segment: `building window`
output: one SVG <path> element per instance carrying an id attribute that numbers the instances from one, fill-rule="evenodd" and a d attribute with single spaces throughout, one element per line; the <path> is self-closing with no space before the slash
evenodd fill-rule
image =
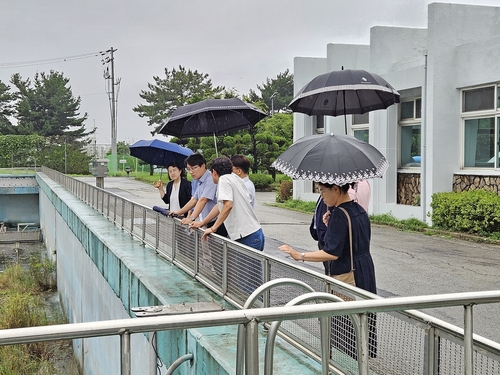
<path id="1" fill-rule="evenodd" d="M 353 133 L 354 137 L 357 138 L 357 139 L 368 143 L 369 141 L 369 130 L 367 129 L 362 129 L 358 130 L 354 130 Z"/>
<path id="2" fill-rule="evenodd" d="M 489 169 L 500 168 L 499 160 L 500 124 L 500 115 L 498 111 L 500 107 L 500 98 L 498 98 L 498 85 L 491 85 L 491 86 L 462 90 L 462 105 L 463 143 L 463 166 L 466 168 L 487 168 Z"/>
<path id="3" fill-rule="evenodd" d="M 400 167 L 405 168 L 420 168 L 421 164 L 421 98 L 416 98 L 414 99 L 402 101 L 400 105 L 400 119 L 399 123 L 400 127 Z"/>
<path id="4" fill-rule="evenodd" d="M 490 110 L 495 109 L 494 90 L 495 90 L 494 86 L 493 86 L 470 90 L 464 90 L 462 97 L 462 112 L 468 112 L 486 110 Z"/>
<path id="5" fill-rule="evenodd" d="M 366 114 L 356 114 L 352 115 L 352 124 L 355 125 L 365 125 L 369 123 L 369 113 L 364 113 Z"/>
<path id="6" fill-rule="evenodd" d="M 324 130 L 325 126 L 324 116 L 317 115 L 316 117 L 315 115 L 315 122 L 314 126 L 315 128 L 315 132 L 318 134 L 324 134 Z"/>
<path id="7" fill-rule="evenodd" d="M 352 115 L 352 123 L 351 127 L 354 137 L 360 140 L 369 143 L 369 113 L 359 114 Z"/>

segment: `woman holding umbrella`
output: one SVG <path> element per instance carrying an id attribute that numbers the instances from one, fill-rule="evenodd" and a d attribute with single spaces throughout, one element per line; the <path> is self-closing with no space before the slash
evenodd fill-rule
<path id="1" fill-rule="evenodd" d="M 288 245 L 283 245 L 278 248 L 287 253 L 294 259 L 298 261 L 310 261 L 317 262 L 330 261 L 330 276 L 346 274 L 354 269 L 355 286 L 376 294 L 376 285 L 374 265 L 370 252 L 370 241 L 371 233 L 369 217 L 364 209 L 357 203 L 352 200 L 348 193 L 350 183 L 341 186 L 324 183 L 318 183 L 318 189 L 322 199 L 329 208 L 333 207 L 333 210 L 326 212 L 324 221 L 327 226 L 323 249 L 305 253 L 300 253 Z M 332 328 L 334 332 L 331 337 L 331 345 L 356 359 L 357 355 L 354 340 L 354 329 L 348 318 L 342 316 L 333 318 Z M 372 358 L 376 357 L 376 316 L 370 313 L 369 320 L 369 356 Z M 351 250 L 350 231 L 352 236 L 352 247 L 353 263 L 351 263 Z"/>
<path id="2" fill-rule="evenodd" d="M 330 275 L 338 275 L 347 273 L 351 270 L 350 249 L 348 219 L 345 213 L 338 207 L 344 208 L 350 217 L 352 228 L 352 239 L 354 267 L 355 286 L 376 294 L 376 286 L 374 265 L 370 252 L 370 241 L 371 233 L 369 217 L 364 209 L 357 203 L 352 201 L 348 193 L 350 185 L 346 184 L 341 186 L 319 183 L 319 193 L 328 207 L 334 207 L 327 222 L 327 231 L 324 240 L 325 244 L 322 250 L 304 253 L 300 253 L 288 245 L 283 245 L 278 248 L 287 253 L 294 259 L 298 261 L 308 261 L 317 262 L 330 261 Z"/>
<path id="3" fill-rule="evenodd" d="M 186 179 L 184 173 L 184 169 L 175 161 L 168 164 L 167 168 L 170 181 L 167 185 L 165 193 L 161 179 L 154 185 L 159 191 L 161 199 L 167 204 L 169 205 L 169 212 L 177 211 L 187 203 L 191 198 L 191 182 Z"/>

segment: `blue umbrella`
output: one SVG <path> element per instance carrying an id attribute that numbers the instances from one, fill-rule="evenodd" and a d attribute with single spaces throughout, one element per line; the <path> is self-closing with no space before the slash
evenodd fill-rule
<path id="1" fill-rule="evenodd" d="M 175 143 L 161 141 L 161 140 L 153 139 L 155 140 L 140 140 L 130 146 L 130 155 L 142 160 L 149 164 L 161 166 L 163 167 L 174 161 L 175 161 L 182 167 L 186 158 L 190 155 L 194 153 L 191 149 L 181 146 Z"/>

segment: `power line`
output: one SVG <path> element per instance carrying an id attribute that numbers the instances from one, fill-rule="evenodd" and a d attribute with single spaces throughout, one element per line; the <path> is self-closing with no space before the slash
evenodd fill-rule
<path id="1" fill-rule="evenodd" d="M 26 61 L 18 62 L 4 63 L 0 63 L 0 69 L 12 68 L 33 66 L 53 63 L 56 62 L 64 62 L 82 59 L 88 58 L 105 55 L 109 51 L 101 51 L 95 52 L 85 54 L 69 56 L 54 58 L 47 59 Z"/>

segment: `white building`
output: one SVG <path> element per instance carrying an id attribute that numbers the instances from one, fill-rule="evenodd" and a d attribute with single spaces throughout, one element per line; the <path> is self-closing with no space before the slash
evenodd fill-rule
<path id="1" fill-rule="evenodd" d="M 377 26 L 370 29 L 370 45 L 328 44 L 326 58 L 295 57 L 294 62 L 295 93 L 317 75 L 340 69 L 364 69 L 382 76 L 401 94 L 401 103 L 365 115 L 347 116 L 348 133 L 372 144 L 386 156 L 391 165 L 383 178 L 371 180 L 372 196 L 369 212 L 374 214 L 391 213 L 397 218 L 404 219 L 412 217 L 430 222 L 429 216 L 432 194 L 438 192 L 460 191 L 481 187 L 497 191 L 500 180 L 500 52 L 500 7 L 434 3 L 428 6 L 428 29 Z M 316 133 L 344 134 L 344 117 L 312 116 L 294 113 L 294 140 Z M 294 199 L 317 200 L 311 181 L 294 181 Z"/>
<path id="2" fill-rule="evenodd" d="M 94 142 L 92 142 L 85 146 L 85 148 L 87 155 L 91 155 L 95 157 L 97 159 L 103 159 L 111 149 L 111 144 L 98 144 Z"/>

